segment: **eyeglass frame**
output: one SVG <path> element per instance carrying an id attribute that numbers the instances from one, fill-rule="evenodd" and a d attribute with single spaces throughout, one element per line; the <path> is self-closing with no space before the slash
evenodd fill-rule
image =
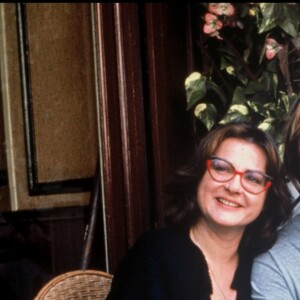
<path id="1" fill-rule="evenodd" d="M 253 171 L 251 172 L 256 172 L 261 174 L 262 175 L 266 178 L 266 183 L 262 191 L 260 191 L 256 193 L 250 191 L 246 188 L 244 186 L 242 180 L 242 176 L 243 178 L 244 174 L 252 170 L 241 171 L 237 171 L 235 167 L 234 167 L 232 163 L 224 159 L 217 156 L 210 156 L 210 158 L 206 160 L 206 166 L 207 170 L 211 177 L 211 178 L 217 182 L 223 183 L 228 182 L 233 179 L 236 175 L 239 175 L 240 177 L 240 183 L 244 190 L 252 194 L 259 194 L 269 189 L 272 184 L 272 177 L 259 171 Z M 233 174 L 231 178 L 227 180 L 223 181 L 217 180 L 213 177 L 210 171 L 212 162 L 213 159 L 217 159 L 223 161 L 227 163 L 231 166 L 233 170 Z"/>

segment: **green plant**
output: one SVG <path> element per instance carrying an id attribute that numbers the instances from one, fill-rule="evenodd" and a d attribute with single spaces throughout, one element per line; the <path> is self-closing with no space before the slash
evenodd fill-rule
<path id="1" fill-rule="evenodd" d="M 297 43 L 299 39 L 299 3 L 200 3 L 195 10 L 202 16 L 197 36 L 197 54 L 202 58 L 200 67 L 201 71 L 195 71 L 186 78 L 185 83 L 188 110 L 193 109 L 195 117 L 209 130 L 217 123 L 224 123 L 234 120 L 249 120 L 262 129 L 268 131 L 272 134 L 279 146 L 282 145 L 282 130 L 286 116 L 299 91 L 300 71 L 298 67 L 300 62 L 300 52 Z"/>

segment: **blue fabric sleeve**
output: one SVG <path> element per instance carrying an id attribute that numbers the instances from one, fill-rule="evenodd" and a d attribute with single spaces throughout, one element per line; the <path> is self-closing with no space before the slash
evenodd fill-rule
<path id="1" fill-rule="evenodd" d="M 251 277 L 252 295 L 252 300 L 277 300 L 281 299 L 288 300 L 294 300 L 298 299 L 292 295 L 287 282 L 284 276 L 281 272 L 276 262 L 269 253 L 265 253 L 254 260 Z"/>

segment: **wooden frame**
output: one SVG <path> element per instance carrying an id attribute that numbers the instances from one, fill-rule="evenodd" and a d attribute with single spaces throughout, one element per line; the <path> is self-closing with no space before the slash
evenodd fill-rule
<path id="1" fill-rule="evenodd" d="M 182 162 L 184 156 L 181 156 L 191 144 L 192 140 L 191 120 L 185 110 L 185 95 L 183 82 L 190 66 L 189 25 L 188 4 L 180 4 L 176 6 L 165 3 L 95 3 L 97 54 L 97 62 L 99 74 L 99 108 L 100 122 L 103 189 L 103 215 L 106 231 L 107 270 L 113 273 L 128 250 L 140 235 L 150 228 L 163 226 L 164 203 L 167 199 L 163 190 L 174 168 Z"/>
<path id="2" fill-rule="evenodd" d="M 84 205 L 88 204 L 91 187 L 98 155 L 98 138 L 97 131 L 94 71 L 92 36 L 91 23 L 91 4 L 27 4 L 30 16 L 26 23 L 24 17 L 23 4 L 9 3 L 4 3 L 0 5 L 1 21 L 1 71 L 2 93 L 7 154 L 7 158 L 10 194 L 10 210 L 17 210 Z M 73 37 L 81 33 L 80 37 L 88 42 L 81 42 L 82 47 L 72 46 Z M 48 34 L 45 38 L 44 31 L 49 25 L 54 28 L 53 34 Z M 74 59 L 71 66 L 64 64 L 65 60 L 64 55 Z M 57 55 L 58 43 L 62 43 L 64 51 Z M 46 51 L 40 51 L 44 45 L 48 45 L 51 40 L 52 48 L 48 47 Z M 65 17 L 78 12 L 78 18 Z M 81 58 L 85 59 L 85 69 L 82 69 Z M 57 34 L 64 34 L 69 33 L 63 39 Z M 35 26 L 35 21 L 42 22 L 39 26 Z M 77 28 L 91 34 L 83 34 Z M 34 10 L 40 10 L 37 15 Z M 72 104 L 73 100 L 77 105 Z M 43 115 L 46 110 L 47 115 Z M 80 126 L 76 125 L 79 121 Z"/>
<path id="3" fill-rule="evenodd" d="M 34 121 L 31 84 L 29 57 L 30 50 L 27 30 L 26 5 L 23 3 L 16 3 L 17 12 L 18 34 L 18 41 L 21 72 L 22 90 L 22 99 L 24 115 L 24 123 L 26 146 L 28 187 L 30 195 L 34 195 L 68 193 L 90 191 L 92 187 L 92 178 L 71 179 L 57 182 L 48 182 L 42 183 L 38 182 L 37 162 L 35 145 L 34 126 Z"/>
<path id="4" fill-rule="evenodd" d="M 101 118 L 100 130 L 101 134 L 101 145 L 103 190 L 103 215 L 106 229 L 107 271 L 115 269 L 137 237 L 149 227 L 149 206 L 146 147 L 144 121 L 143 97 L 138 25 L 138 3 L 132 3 L 126 4 L 116 3 L 95 4 L 97 52 L 97 56 L 99 76 L 99 114 Z"/>

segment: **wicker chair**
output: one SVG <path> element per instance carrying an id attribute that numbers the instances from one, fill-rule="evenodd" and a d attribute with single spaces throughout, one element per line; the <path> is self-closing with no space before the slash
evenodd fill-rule
<path id="1" fill-rule="evenodd" d="M 35 300 L 61 300 L 66 299 L 73 300 L 71 299 L 89 300 L 93 300 L 95 299 L 100 300 L 105 299 L 110 289 L 112 277 L 112 275 L 101 271 L 93 270 L 78 270 L 65 273 L 55 277 L 51 280 L 42 288 L 34 299 Z"/>

